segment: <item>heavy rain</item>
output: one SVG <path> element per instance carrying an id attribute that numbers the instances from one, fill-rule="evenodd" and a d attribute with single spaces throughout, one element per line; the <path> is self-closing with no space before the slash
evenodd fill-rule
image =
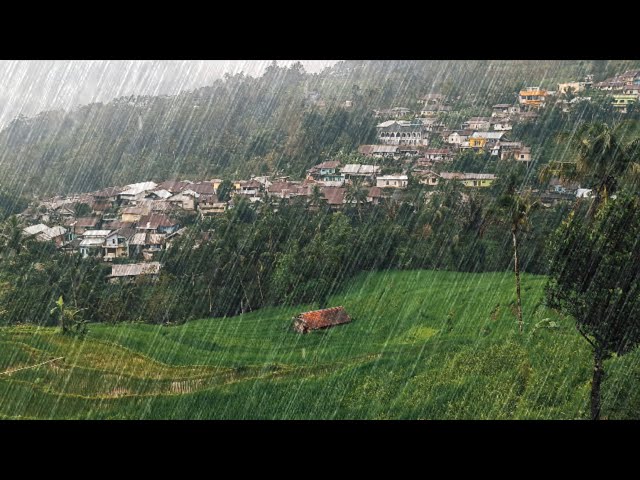
<path id="1" fill-rule="evenodd" d="M 640 202 L 640 60 L 446 60 L 100 61 L 0 61 L 0 419 L 636 419 L 640 417 Z"/>

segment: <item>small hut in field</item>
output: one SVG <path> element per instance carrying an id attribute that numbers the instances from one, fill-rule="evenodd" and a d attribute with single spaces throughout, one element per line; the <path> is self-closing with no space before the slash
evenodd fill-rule
<path id="1" fill-rule="evenodd" d="M 293 326 L 294 330 L 300 333 L 306 333 L 310 331 L 328 328 L 338 325 L 351 322 L 351 319 L 342 306 L 312 311 L 302 313 L 295 317 Z"/>

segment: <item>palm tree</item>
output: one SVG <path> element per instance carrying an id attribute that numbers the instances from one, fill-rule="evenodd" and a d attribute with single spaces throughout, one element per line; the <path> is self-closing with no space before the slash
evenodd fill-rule
<path id="1" fill-rule="evenodd" d="M 326 200 L 322 191 L 318 185 L 313 185 L 310 192 L 308 201 L 307 203 L 309 207 L 320 207 Z"/>
<path id="2" fill-rule="evenodd" d="M 516 288 L 517 314 L 519 328 L 519 332 L 523 333 L 523 320 L 521 296 L 521 286 L 519 260 L 519 237 L 521 233 L 526 231 L 531 227 L 530 219 L 531 213 L 540 206 L 539 202 L 532 198 L 531 191 L 521 195 L 513 191 L 504 195 L 498 202 L 498 206 L 497 210 L 490 211 L 489 216 L 493 217 L 498 223 L 507 224 L 510 229 L 512 239 L 513 251 L 514 269 Z"/>
<path id="3" fill-rule="evenodd" d="M 367 202 L 367 191 L 363 187 L 361 181 L 353 181 L 347 188 L 345 195 L 345 199 L 347 203 L 351 205 L 355 204 L 359 219 L 362 220 L 361 211 L 361 205 Z"/>
<path id="4" fill-rule="evenodd" d="M 640 144 L 638 139 L 630 143 L 623 143 L 617 130 L 611 128 L 605 123 L 584 123 L 574 133 L 564 132 L 558 136 L 557 140 L 568 145 L 570 152 L 570 157 L 568 161 L 560 161 L 552 162 L 540 173 L 543 179 L 548 178 L 552 173 L 564 179 L 583 182 L 594 189 L 594 197 L 588 212 L 588 217 L 593 218 L 597 210 L 617 189 L 624 176 L 628 174 L 634 176 L 640 173 L 640 163 L 635 160 Z"/>

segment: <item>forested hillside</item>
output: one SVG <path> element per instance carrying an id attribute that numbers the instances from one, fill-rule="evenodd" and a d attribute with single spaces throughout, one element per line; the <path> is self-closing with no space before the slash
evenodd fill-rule
<path id="1" fill-rule="evenodd" d="M 597 81 L 617 71 L 639 66 L 640 62 L 598 61 L 380 61 L 343 61 L 319 74 L 307 74 L 299 63 L 287 68 L 272 64 L 262 77 L 227 76 L 207 87 L 173 96 L 119 98 L 109 102 L 81 106 L 71 112 L 48 111 L 31 118 L 19 117 L 0 133 L 0 187 L 16 194 L 51 194 L 87 191 L 111 185 L 126 184 L 142 180 L 160 180 L 173 177 L 204 178 L 279 172 L 299 176 L 312 165 L 338 154 L 351 155 L 360 144 L 371 142 L 375 137 L 373 109 L 397 106 L 415 106 L 418 96 L 434 91 L 445 93 L 462 108 L 481 109 L 503 101 L 513 101 L 519 88 L 529 84 L 553 87 L 558 81 L 568 81 L 592 73 Z M 345 108 L 345 99 L 353 102 L 353 108 Z"/>

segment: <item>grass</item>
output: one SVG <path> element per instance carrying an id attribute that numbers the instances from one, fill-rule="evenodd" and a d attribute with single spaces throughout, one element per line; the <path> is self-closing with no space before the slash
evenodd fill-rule
<path id="1" fill-rule="evenodd" d="M 359 275 L 341 294 L 332 297 L 329 305 L 344 305 L 354 322 L 327 330 L 299 336 L 290 329 L 292 316 L 315 305 L 263 309 L 236 317 L 198 320 L 180 326 L 168 327 L 140 324 L 92 325 L 85 339 L 64 338 L 56 329 L 21 326 L 0 328 L 0 373 L 60 357 L 65 358 L 37 367 L 0 375 L 0 418 L 109 418 L 154 419 L 158 418 L 281 419 L 316 418 L 429 419 L 490 419 L 587 418 L 592 357 L 586 343 L 575 331 L 571 321 L 542 306 L 544 277 L 523 274 L 524 336 L 517 333 L 512 275 L 508 273 L 471 274 L 427 271 L 395 271 Z M 607 361 L 603 397 L 605 418 L 638 418 L 640 403 L 638 353 Z"/>

